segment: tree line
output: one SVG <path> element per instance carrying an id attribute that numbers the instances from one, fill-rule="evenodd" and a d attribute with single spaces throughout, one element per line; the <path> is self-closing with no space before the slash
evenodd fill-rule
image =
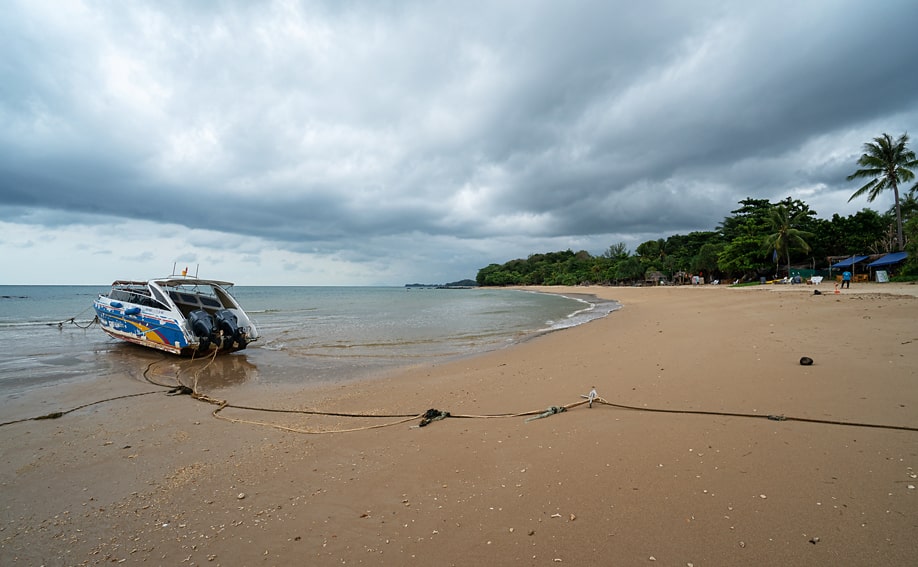
<path id="1" fill-rule="evenodd" d="M 622 242 L 612 245 L 598 256 L 582 251 L 564 251 L 535 254 L 501 264 L 492 264 L 479 270 L 475 281 L 481 286 L 533 285 L 626 284 L 662 277 L 672 281 L 689 274 L 701 274 L 706 280 L 749 281 L 765 277 L 789 275 L 794 268 L 815 270 L 828 267 L 827 258 L 907 250 L 910 256 L 898 275 L 907 279 L 918 277 L 918 183 L 902 196 L 899 185 L 914 179 L 913 169 L 918 166 L 914 152 L 907 148 L 908 137 L 905 133 L 897 139 L 885 134 L 864 145 L 864 153 L 858 161 L 860 168 L 847 179 L 869 179 L 848 201 L 866 194 L 870 203 L 885 190 L 894 192 L 894 205 L 883 214 L 867 208 L 846 217 L 835 214 L 829 219 L 819 219 L 805 202 L 790 197 L 778 202 L 748 198 L 713 230 L 678 234 L 642 243 L 631 253 Z"/>

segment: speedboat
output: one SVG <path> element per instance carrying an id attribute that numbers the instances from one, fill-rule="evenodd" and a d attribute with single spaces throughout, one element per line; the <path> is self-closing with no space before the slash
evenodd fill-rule
<path id="1" fill-rule="evenodd" d="M 244 349 L 259 338 L 256 326 L 230 292 L 234 283 L 187 276 L 183 274 L 145 281 L 116 280 L 107 294 L 100 294 L 93 304 L 102 329 L 114 338 L 179 355 L 206 354 L 214 352 L 231 352 Z"/>

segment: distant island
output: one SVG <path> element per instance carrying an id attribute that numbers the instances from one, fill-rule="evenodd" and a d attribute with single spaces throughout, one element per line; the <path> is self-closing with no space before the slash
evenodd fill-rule
<path id="1" fill-rule="evenodd" d="M 477 281 L 469 279 L 465 279 L 459 281 L 442 284 L 423 284 L 419 283 L 405 284 L 405 288 L 443 289 L 465 289 L 478 287 Z"/>

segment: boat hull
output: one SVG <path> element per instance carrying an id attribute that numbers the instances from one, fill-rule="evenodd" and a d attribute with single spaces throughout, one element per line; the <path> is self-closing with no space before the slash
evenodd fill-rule
<path id="1" fill-rule="evenodd" d="M 152 316 L 142 312 L 135 314 L 125 314 L 132 306 L 118 308 L 101 301 L 96 301 L 94 306 L 101 328 L 112 337 L 129 342 L 175 354 L 183 354 L 183 352 L 197 349 L 197 342 L 192 346 L 187 335 L 182 329 L 179 321 L 173 318 Z"/>
<path id="2" fill-rule="evenodd" d="M 111 337 L 134 344 L 178 355 L 208 355 L 214 352 L 227 353 L 241 350 L 258 338 L 255 326 L 238 304 L 220 284 L 224 282 L 184 279 L 178 281 L 171 279 L 146 282 L 115 281 L 112 293 L 98 296 L 93 305 L 101 328 Z M 198 322 L 202 317 L 206 322 L 207 332 L 202 332 Z M 198 293 L 199 288 L 210 286 L 208 293 Z"/>

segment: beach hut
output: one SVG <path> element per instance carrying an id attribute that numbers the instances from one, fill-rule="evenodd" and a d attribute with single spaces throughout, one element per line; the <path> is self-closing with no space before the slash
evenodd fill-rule
<path id="1" fill-rule="evenodd" d="M 645 276 L 645 285 L 649 284 L 655 286 L 662 285 L 666 285 L 665 276 L 662 272 L 658 271 L 654 271 L 652 272 L 648 272 Z"/>
<path id="2" fill-rule="evenodd" d="M 905 261 L 908 257 L 908 252 L 894 252 L 885 255 L 865 266 L 870 270 L 877 270 L 877 272 L 884 271 L 894 268 L 897 265 Z M 883 271 L 879 269 L 883 267 Z M 879 278 L 875 278 L 879 282 Z"/>
<path id="3" fill-rule="evenodd" d="M 856 274 L 856 266 L 871 257 L 867 255 L 855 255 L 857 256 L 852 256 L 830 265 L 830 278 L 832 270 L 837 270 L 841 271 L 848 270 L 852 272 L 852 275 Z M 858 278 L 853 277 L 854 281 L 858 281 Z"/>

